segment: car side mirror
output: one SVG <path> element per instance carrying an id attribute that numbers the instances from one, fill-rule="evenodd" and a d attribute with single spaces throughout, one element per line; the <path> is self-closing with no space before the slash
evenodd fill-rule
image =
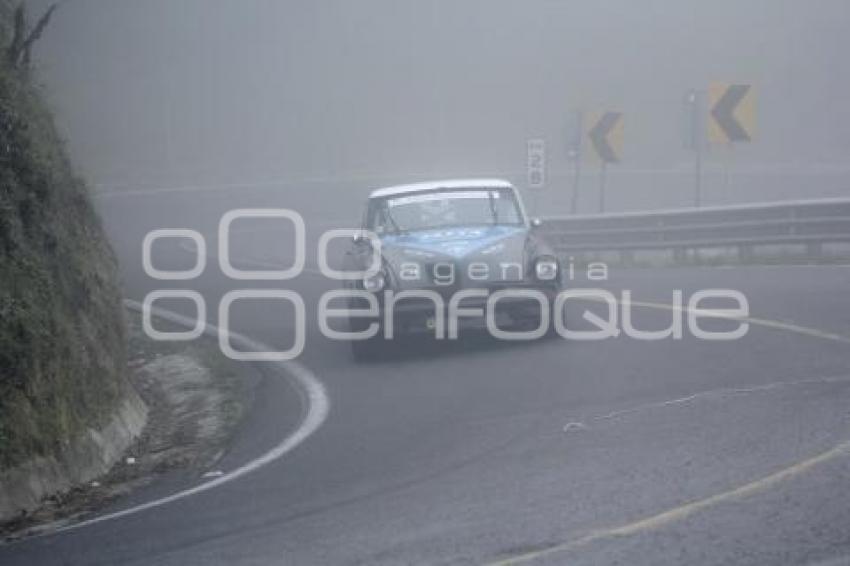
<path id="1" fill-rule="evenodd" d="M 530 223 L 532 228 L 537 228 L 542 227 L 543 223 L 542 219 L 538 218 L 534 217 L 536 218 L 532 218 Z"/>
<path id="2" fill-rule="evenodd" d="M 372 246 L 372 239 L 369 232 L 365 231 L 359 231 L 352 235 L 352 241 L 355 245 L 360 247 L 365 246 Z"/>

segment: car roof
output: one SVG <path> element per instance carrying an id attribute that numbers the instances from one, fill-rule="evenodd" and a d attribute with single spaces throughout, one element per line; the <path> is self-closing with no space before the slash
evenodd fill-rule
<path id="1" fill-rule="evenodd" d="M 508 181 L 500 179 L 451 179 L 449 180 L 433 181 L 399 185 L 382 188 L 372 191 L 368 198 L 378 198 L 403 194 L 442 189 L 510 188 L 514 186 Z"/>

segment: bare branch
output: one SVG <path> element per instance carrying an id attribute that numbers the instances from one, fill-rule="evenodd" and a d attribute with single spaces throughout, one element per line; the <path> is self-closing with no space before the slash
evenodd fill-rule
<path id="1" fill-rule="evenodd" d="M 54 2 L 41 17 L 40 17 L 24 43 L 23 48 L 23 59 L 21 62 L 25 69 L 29 67 L 32 56 L 32 47 L 35 42 L 38 41 L 47 26 L 50 22 L 50 18 L 56 10 L 59 5 L 59 2 Z"/>
<path id="2" fill-rule="evenodd" d="M 14 32 L 13 39 L 7 50 L 7 57 L 10 64 L 17 68 L 28 68 L 30 64 L 32 48 L 35 43 L 41 37 L 53 14 L 61 2 L 55 2 L 48 8 L 28 34 L 26 32 L 26 14 L 25 5 L 22 1 L 15 9 L 14 18 Z"/>

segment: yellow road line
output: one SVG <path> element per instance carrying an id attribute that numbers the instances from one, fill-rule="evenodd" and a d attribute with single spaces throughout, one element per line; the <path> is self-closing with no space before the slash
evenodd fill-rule
<path id="1" fill-rule="evenodd" d="M 850 442 L 845 442 L 825 452 L 767 476 L 734 489 L 699 500 L 693 501 L 649 517 L 619 526 L 593 531 L 586 535 L 571 541 L 547 548 L 510 557 L 486 564 L 486 566 L 510 566 L 527 563 L 538 559 L 569 551 L 602 540 L 635 535 L 655 530 L 715 505 L 751 496 L 764 491 L 822 464 L 841 456 L 850 455 Z"/>
<path id="2" fill-rule="evenodd" d="M 593 531 L 571 541 L 538 550 L 512 556 L 486 564 L 486 566 L 511 566 L 528 563 L 535 560 L 570 551 L 589 544 L 603 540 L 636 535 L 658 529 L 719 504 L 748 497 L 764 491 L 838 457 L 850 455 L 850 441 L 840 444 L 825 452 L 742 486 L 702 499 L 693 501 L 657 514 L 622 525 Z M 763 327 L 786 331 L 827 340 L 844 343 L 850 343 L 850 337 L 809 327 L 802 326 L 791 323 L 753 317 L 740 317 L 718 314 L 717 317 L 744 322 Z M 631 301 L 630 305 L 661 310 L 681 311 L 688 312 L 688 308 L 649 302 Z"/>

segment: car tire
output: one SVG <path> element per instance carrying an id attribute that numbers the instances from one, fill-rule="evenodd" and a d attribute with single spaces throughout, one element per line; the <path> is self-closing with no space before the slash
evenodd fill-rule
<path id="1" fill-rule="evenodd" d="M 563 323 L 566 319 L 566 315 L 563 310 L 563 308 L 560 312 L 555 310 L 554 304 L 550 313 L 550 323 L 549 328 L 545 337 L 548 338 L 559 338 L 561 337 L 556 328 L 555 321 L 556 316 L 560 316 Z"/>
<path id="2" fill-rule="evenodd" d="M 539 340 L 546 340 L 560 336 L 559 335 L 556 330 L 555 321 L 556 312 L 553 307 L 550 311 L 550 321 L 546 333 Z M 540 326 L 540 315 L 529 318 L 521 323 L 518 327 L 525 330 L 535 329 Z"/>
<path id="3" fill-rule="evenodd" d="M 373 361 L 378 358 L 382 350 L 382 346 L 383 340 L 378 336 L 364 340 L 354 340 L 350 342 L 352 356 L 355 362 L 362 363 Z"/>

